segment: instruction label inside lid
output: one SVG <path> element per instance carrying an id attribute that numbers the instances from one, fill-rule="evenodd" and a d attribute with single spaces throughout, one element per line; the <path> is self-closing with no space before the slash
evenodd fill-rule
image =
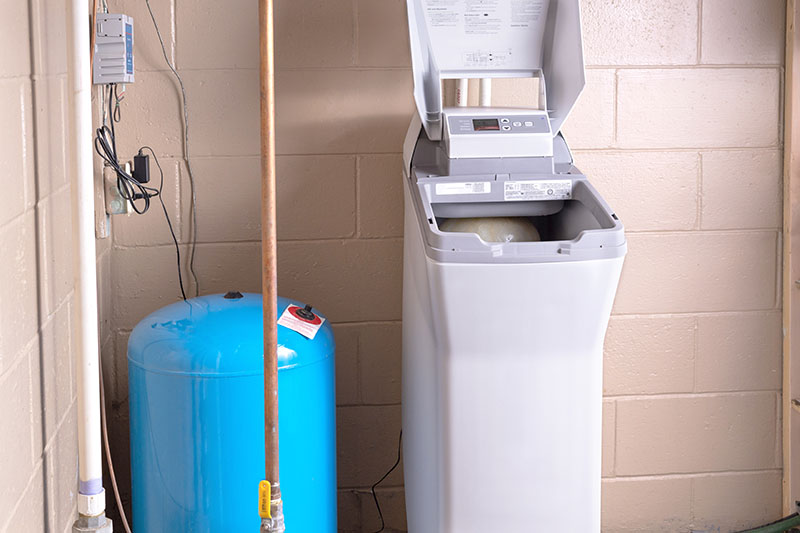
<path id="1" fill-rule="evenodd" d="M 440 183 L 435 185 L 435 193 L 440 196 L 445 195 L 458 195 L 481 194 L 487 194 L 491 193 L 491 182 L 460 182 L 458 183 Z"/>
<path id="2" fill-rule="evenodd" d="M 422 4 L 438 65 L 443 71 L 469 69 L 489 70 L 505 68 L 531 70 L 541 68 L 542 46 L 550 0 L 416 0 Z"/>
<path id="3" fill-rule="evenodd" d="M 305 318 L 298 312 L 304 309 L 294 305 L 289 305 L 284 311 L 278 320 L 277 324 L 297 332 L 309 339 L 313 339 L 326 319 L 314 313 L 312 318 Z"/>
<path id="4" fill-rule="evenodd" d="M 530 201 L 553 200 L 566 200 L 572 198 L 572 180 L 544 180 L 540 181 L 508 181 L 504 183 L 504 200 L 509 201 Z"/>

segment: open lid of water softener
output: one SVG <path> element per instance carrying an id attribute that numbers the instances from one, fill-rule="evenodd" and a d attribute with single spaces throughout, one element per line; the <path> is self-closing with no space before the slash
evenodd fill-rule
<path id="1" fill-rule="evenodd" d="M 419 114 L 428 138 L 435 141 L 442 139 L 442 80 L 465 78 L 519 78 L 538 77 L 542 86 L 553 135 L 557 135 L 585 85 L 585 81 L 579 0 L 407 0 L 414 83 L 414 94 Z"/>

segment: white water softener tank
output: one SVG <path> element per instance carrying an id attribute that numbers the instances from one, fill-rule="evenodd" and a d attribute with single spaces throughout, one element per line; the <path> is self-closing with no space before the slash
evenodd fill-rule
<path id="1" fill-rule="evenodd" d="M 407 0 L 418 116 L 413 119 L 404 145 L 405 235 L 403 303 L 403 415 L 405 488 L 409 533 L 588 533 L 600 531 L 600 505 L 603 341 L 627 246 L 622 223 L 573 162 L 560 130 L 585 84 L 578 0 Z M 532 108 L 442 107 L 442 80 L 460 78 L 521 78 L 538 77 L 539 94 L 531 94 Z M 534 225 L 540 239 L 484 239 L 448 219 L 483 218 L 526 220 Z"/>

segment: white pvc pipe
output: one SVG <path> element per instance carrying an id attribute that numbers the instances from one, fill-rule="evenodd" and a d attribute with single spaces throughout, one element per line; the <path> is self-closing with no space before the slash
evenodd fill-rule
<path id="1" fill-rule="evenodd" d="M 480 81 L 480 107 L 491 107 L 492 103 L 492 80 L 481 78 Z"/>
<path id="2" fill-rule="evenodd" d="M 465 107 L 468 105 L 469 85 L 469 79 L 458 79 L 456 89 L 456 107 Z"/>
<path id="3" fill-rule="evenodd" d="M 72 182 L 73 236 L 75 244 L 74 262 L 77 327 L 73 328 L 76 340 L 78 444 L 79 458 L 79 485 L 78 508 L 81 515 L 94 516 L 104 513 L 104 492 L 102 484 L 99 372 L 99 350 L 96 261 L 94 221 L 94 197 L 92 155 L 91 93 L 89 34 L 89 16 L 86 0 L 69 0 L 67 4 L 68 38 L 68 73 Z"/>

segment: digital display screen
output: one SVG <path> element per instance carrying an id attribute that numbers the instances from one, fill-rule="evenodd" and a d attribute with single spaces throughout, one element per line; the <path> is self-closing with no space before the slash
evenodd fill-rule
<path id="1" fill-rule="evenodd" d="M 473 119 L 473 123 L 474 131 L 499 131 L 500 129 L 499 123 L 498 119 Z"/>

